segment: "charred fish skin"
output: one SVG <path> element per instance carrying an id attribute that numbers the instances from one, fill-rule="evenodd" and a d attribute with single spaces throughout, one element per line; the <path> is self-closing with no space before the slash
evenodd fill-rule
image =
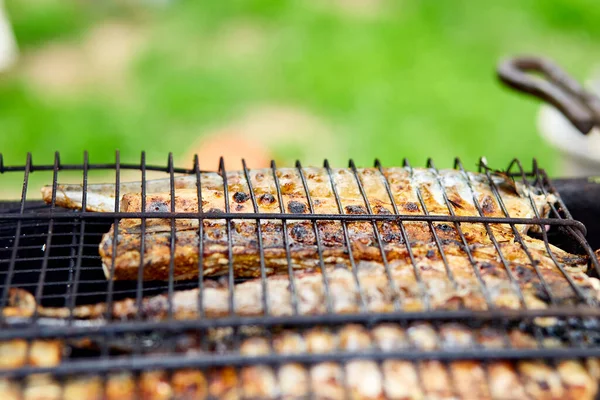
<path id="1" fill-rule="evenodd" d="M 144 396 L 164 395 L 168 398 L 191 395 L 195 398 L 304 398 L 312 394 L 316 398 L 351 398 L 363 399 L 406 398 L 504 398 L 525 399 L 564 398 L 591 399 L 597 394 L 598 381 L 594 371 L 598 361 L 561 360 L 554 365 L 535 360 L 477 362 L 479 361 L 421 361 L 413 362 L 389 357 L 381 365 L 365 358 L 356 358 L 346 362 L 328 361 L 307 365 L 285 362 L 277 367 L 262 365 L 245 366 L 238 369 L 223 367 L 204 370 L 148 371 L 135 378 L 130 373 L 110 374 L 103 389 L 100 378 L 92 376 L 67 379 L 63 386 L 51 377 L 32 379 L 20 390 L 9 378 L 0 382 L 0 391 L 5 399 L 11 392 L 19 394 L 21 390 L 38 393 L 62 392 L 69 399 L 97 398 L 93 395 L 104 389 L 108 398 L 122 398 L 137 397 L 135 390 L 139 390 Z M 272 335 L 272 347 L 261 331 L 251 332 L 243 338 L 239 348 L 240 354 L 248 357 L 271 354 L 326 354 L 341 352 L 417 350 L 428 351 L 442 348 L 458 350 L 478 345 L 488 349 L 504 345 L 503 333 L 493 328 L 474 329 L 458 323 L 444 323 L 437 330 L 427 323 L 415 323 L 405 328 L 395 324 L 385 323 L 369 328 L 359 325 L 345 325 L 336 329 L 319 327 L 311 328 L 304 332 L 288 329 Z M 508 337 L 512 347 L 535 348 L 536 340 L 532 337 L 513 330 Z M 209 347 L 229 348 L 228 333 L 215 330 L 207 339 L 212 343 Z M 191 354 L 196 350 L 182 350 Z"/>

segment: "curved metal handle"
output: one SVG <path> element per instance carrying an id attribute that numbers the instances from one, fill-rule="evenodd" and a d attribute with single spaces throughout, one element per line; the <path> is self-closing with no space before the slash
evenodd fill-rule
<path id="1" fill-rule="evenodd" d="M 501 62 L 497 69 L 498 78 L 505 84 L 512 88 L 532 95 L 550 103 L 560 110 L 572 123 L 578 130 L 585 134 L 589 133 L 595 125 L 600 126 L 600 98 L 586 90 L 574 79 L 550 60 L 539 57 L 526 56 L 509 59 Z M 542 76 L 536 75 L 526 72 L 536 72 Z"/>

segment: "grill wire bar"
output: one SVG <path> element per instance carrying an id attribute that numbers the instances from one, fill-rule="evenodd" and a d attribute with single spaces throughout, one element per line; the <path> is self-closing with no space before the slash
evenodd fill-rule
<path id="1" fill-rule="evenodd" d="M 13 277 L 21 233 L 22 224 L 20 220 L 17 220 L 13 246 L 11 252 L 10 261 L 6 275 L 4 285 L 4 289 L 10 286 Z M 25 211 L 27 193 L 29 178 L 32 162 L 30 153 L 28 153 L 24 170 L 24 178 L 21 195 L 21 199 L 19 207 L 19 214 L 23 215 Z M 7 305 L 8 295 L 8 289 L 3 291 L 1 307 L 3 311 Z M 0 317 L 4 323 L 4 312 Z M 4 171 L 6 167 L 2 166 L 2 170 Z"/>
<path id="2" fill-rule="evenodd" d="M 401 293 L 396 286 L 391 274 L 389 264 L 385 252 L 381 236 L 375 220 L 372 223 L 374 233 L 385 270 L 386 276 L 392 293 L 396 296 L 394 300 L 394 307 L 396 310 L 400 310 L 399 302 L 402 297 Z M 353 160 L 350 160 L 349 165 L 355 178 L 359 190 L 368 214 L 373 214 L 373 211 L 361 181 L 355 164 Z"/>
<path id="3" fill-rule="evenodd" d="M 312 225 L 315 236 L 315 240 L 317 244 L 317 249 L 319 262 L 319 266 L 322 272 L 324 292 L 325 293 L 327 313 L 333 313 L 333 308 L 331 300 L 331 293 L 327 276 L 323 254 L 323 249 L 321 243 L 320 232 L 316 221 L 312 221 Z M 302 183 L 303 188 L 306 196 L 310 214 L 315 214 L 315 210 L 314 205 L 304 173 L 300 161 L 296 161 L 296 167 Z"/>
<path id="4" fill-rule="evenodd" d="M 347 249 L 353 275 L 355 286 L 358 291 L 362 310 L 366 310 L 366 303 L 359 279 L 357 275 L 357 267 L 354 259 L 350 237 L 348 231 L 347 221 L 341 220 L 342 230 L 345 244 Z M 328 175 L 332 190 L 340 215 L 344 215 L 344 210 L 332 173 L 328 160 L 324 160 L 324 166 Z"/>
<path id="5" fill-rule="evenodd" d="M 469 247 L 460 223 L 456 222 L 454 224 L 455 228 L 458 233 L 468 258 L 478 282 L 482 289 L 483 294 L 485 298 L 487 306 L 490 308 L 495 308 L 490 296 L 489 291 L 482 277 L 479 269 L 475 263 L 473 256 Z M 445 191 L 438 171 L 434 164 L 432 159 L 428 159 L 427 163 L 427 167 L 431 169 L 434 173 L 437 185 L 441 190 L 443 195 L 444 201 L 450 215 L 454 216 L 456 215 L 452 207 Z"/>
<path id="6" fill-rule="evenodd" d="M 486 231 L 492 242 L 498 254 L 504 268 L 519 298 L 522 307 L 526 309 L 527 307 L 524 297 L 518 282 L 510 268 L 506 259 L 494 234 L 491 229 L 490 225 L 486 223 L 485 225 Z M 484 216 L 483 210 L 477 198 L 470 178 L 461 161 L 457 159 L 455 163 L 455 169 L 457 166 L 467 181 L 471 193 L 473 197 L 473 201 L 480 216 Z M 527 251 L 525 250 L 529 260 L 532 261 L 531 257 Z M 511 229 L 514 234 L 514 225 L 511 225 Z M 538 277 L 540 276 L 539 271 L 535 270 Z M 535 264 L 533 268 L 537 268 Z"/>
<path id="7" fill-rule="evenodd" d="M 574 220 L 544 171 L 534 161 L 532 172 L 526 172 L 519 160 L 513 160 L 504 174 L 526 187 L 535 218 L 511 217 L 489 166 L 482 160 L 479 168 L 504 218 L 486 216 L 475 191 L 473 180 L 458 158 L 454 168 L 464 177 L 478 216 L 458 215 L 444 186 L 442 173 L 430 158 L 425 165 L 442 197 L 444 210 L 430 211 L 420 187 L 415 188 L 420 214 L 402 214 L 394 196 L 393 187 L 381 163 L 377 160 L 370 176 L 379 179 L 392 211 L 387 214 L 375 212 L 362 170 L 350 159 L 348 173 L 365 213 L 350 213 L 335 176 L 337 170 L 324 161 L 325 180 L 339 213 L 323 213 L 311 190 L 306 170 L 299 161 L 289 172 L 298 183 L 307 213 L 286 212 L 287 187 L 281 184 L 281 171 L 273 161 L 268 171 L 274 187 L 279 212 L 268 212 L 260 201 L 254 172 L 242 159 L 241 182 L 231 182 L 223 158 L 219 163 L 225 212 L 204 211 L 203 174 L 196 156 L 191 169 L 175 167 L 171 153 L 165 166 L 147 165 L 145 152 L 138 163 L 123 163 L 117 150 L 114 164 L 91 163 L 86 151 L 82 164 L 62 164 L 57 152 L 52 165 L 34 165 L 29 153 L 24 166 L 6 166 L 0 153 L 0 183 L 5 175 L 23 174 L 21 200 L 12 208 L 0 207 L 0 326 L 0 347 L 26 341 L 24 360 L 18 367 L 6 368 L 0 359 L 0 393 L 3 379 L 14 379 L 23 391 L 31 374 L 49 373 L 64 388 L 75 375 L 92 374 L 101 380 L 102 397 L 107 397 L 116 371 L 129 371 L 138 383 L 150 371 L 161 373 L 172 388 L 176 386 L 182 370 L 192 369 L 208 379 L 217 367 L 237 377 L 232 389 L 239 394 L 248 393 L 248 376 L 275 376 L 277 393 L 286 390 L 279 380 L 294 365 L 307 376 L 307 397 L 323 389 L 315 376 L 316 368 L 334 365 L 344 397 L 351 397 L 356 384 L 355 368 L 371 364 L 382 378 L 390 373 L 390 362 L 407 362 L 414 368 L 416 391 L 429 392 L 427 374 L 436 371 L 447 381 L 447 393 L 458 398 L 465 395 L 456 376 L 460 360 L 478 361 L 485 381 L 489 383 L 498 361 L 517 363 L 538 359 L 542 366 L 556 371 L 565 359 L 581 361 L 600 357 L 600 308 L 553 250 L 557 240 L 587 259 L 592 274 L 600 271 L 596 256 L 585 240 L 586 226 Z M 457 291 L 462 287 L 438 230 L 442 224 L 453 228 L 486 309 L 433 309 L 430 290 L 405 226 L 412 224 L 426 225 L 449 284 Z M 466 224 L 479 224 L 486 233 L 521 307 L 517 310 L 498 307 L 462 227 Z M 260 315 L 241 315 L 248 299 L 239 297 L 238 289 L 245 281 L 235 276 L 234 241 L 238 221 L 254 222 L 257 253 Z M 322 312 L 306 315 L 301 306 L 305 296 L 290 238 L 292 225 L 301 222 L 309 226 L 315 241 L 315 266 L 322 289 Z M 380 312 L 369 311 L 370 295 L 364 287 L 365 276 L 353 251 L 353 229 L 360 224 L 372 228 L 373 246 L 378 252 L 391 308 Z M 339 224 L 359 310 L 336 314 L 333 298 L 339 292 L 324 254 L 324 225 L 329 223 Z M 268 245 L 262 240 L 269 223 L 280 224 L 291 310 L 290 316 L 272 313 L 278 301 L 271 291 L 267 258 Z M 547 297 L 547 308 L 529 307 L 521 284 L 493 228 L 500 225 L 508 226 L 530 263 L 541 295 Z M 121 219 L 140 219 L 139 269 L 133 282 L 114 281 Z M 145 280 L 148 220 L 168 220 L 168 272 L 164 282 Z M 422 303 L 422 309 L 406 310 L 408 292 L 394 275 L 382 231 L 384 224 L 395 227 L 405 245 L 407 265 L 414 275 L 414 294 Z M 175 272 L 179 248 L 177 221 L 184 219 L 197 221 L 198 278 L 178 281 Z M 221 279 L 204 278 L 206 224 L 225 220 L 227 272 Z M 548 280 L 518 226 L 539 226 L 539 239 L 554 267 L 571 289 L 577 304 L 563 304 L 561 296 Z M 86 210 L 91 173 L 113 172 L 115 178 L 114 211 L 99 213 Z M 56 203 L 60 172 L 81 173 L 83 211 L 61 210 Z M 14 289 L 27 289 L 41 308 L 62 307 L 69 312 L 66 319 L 48 318 L 37 306 L 29 316 L 11 315 Z M 166 319 L 153 321 L 137 311 L 130 320 L 116 318 L 112 310 L 128 298 L 138 311 L 155 306 L 145 298 L 165 293 Z M 292 332 L 307 342 L 312 335 L 341 335 L 328 351 L 281 351 L 285 335 Z M 162 173 L 168 180 L 169 211 L 148 212 L 148 172 Z M 121 211 L 123 171 L 137 171 L 140 177 L 141 211 Z M 44 207 L 28 200 L 30 173 L 35 172 L 52 174 L 51 205 Z M 177 212 L 177 177 L 187 174 L 195 178 L 194 194 L 198 212 Z M 209 318 L 205 307 L 216 284 L 226 287 L 227 314 Z M 403 331 L 405 347 L 378 348 L 374 331 L 388 327 Z M 198 289 L 193 298 L 194 318 L 176 319 L 174 303 L 181 290 Z M 107 267 L 109 279 L 104 279 L 97 243 L 113 224 L 112 259 Z M 60 361 L 52 365 L 34 362 L 40 343 L 56 343 L 61 349 Z M 353 325 L 372 335 L 368 347 L 352 347 L 343 340 Z M 102 319 L 79 320 L 77 306 L 105 302 Z M 531 194 L 555 195 L 557 204 L 549 204 L 550 217 L 541 217 Z M 233 212 L 231 199 L 240 190 L 247 191 L 251 212 Z M 469 328 L 470 346 L 454 345 L 447 332 Z M 431 336 L 431 347 L 424 346 L 413 333 L 426 328 Z M 517 332 L 532 337 L 524 348 L 514 345 Z M 412 179 L 415 170 L 406 159 L 404 166 Z M 492 331 L 501 346 L 487 344 Z M 527 387 L 527 377 L 517 376 L 522 387 Z M 561 341 L 561 346 L 549 345 L 548 338 Z M 144 389 L 136 385 L 136 395 L 140 397 Z M 540 322 L 552 320 L 556 325 L 547 326 Z M 560 385 L 570 385 L 559 374 Z"/>
<path id="8" fill-rule="evenodd" d="M 203 261 L 204 255 L 203 241 L 199 239 L 198 246 L 199 255 L 198 260 L 198 272 L 199 270 L 198 278 L 198 314 L 201 319 L 204 319 L 203 293 L 204 283 L 203 277 L 204 275 L 204 265 Z M 199 161 L 197 155 L 194 158 L 194 173 L 196 178 L 197 194 L 198 203 L 197 204 L 198 210 L 202 210 L 202 199 L 201 178 L 199 166 Z M 204 237 L 203 230 L 203 224 L 201 219 L 198 219 L 198 226 L 199 224 L 198 233 L 200 238 Z"/>
<path id="9" fill-rule="evenodd" d="M 424 300 L 426 309 L 430 309 L 429 300 L 429 296 L 426 290 L 420 271 L 417 266 L 411 246 L 407 246 L 407 250 L 419 288 L 421 296 Z M 400 215 L 399 210 L 393 195 L 388 181 L 383 172 L 383 168 L 378 158 L 375 162 L 375 166 L 381 175 L 387 194 L 389 198 L 395 215 Z M 398 223 L 400 228 L 402 240 L 405 244 L 409 242 L 408 235 L 403 223 L 399 218 Z"/>
<path id="10" fill-rule="evenodd" d="M 437 233 L 435 228 L 432 222 L 428 220 L 428 226 L 441 257 L 448 277 L 454 288 L 457 289 L 458 287 L 446 257 L 444 250 Z M 431 216 L 424 201 L 423 196 L 419 187 L 417 187 L 416 190 L 417 197 L 421 208 L 426 216 Z M 408 160 L 409 159 L 404 159 L 404 166 L 409 169 L 409 173 L 412 180 L 413 177 L 413 169 Z"/>
<path id="11" fill-rule="evenodd" d="M 77 246 L 77 254 L 75 266 L 75 274 L 73 280 L 73 285 L 72 290 L 67 296 L 65 300 L 70 299 L 68 306 L 70 311 L 69 316 L 69 323 L 72 324 L 74 316 L 73 314 L 73 310 L 76 304 L 76 300 L 78 292 L 83 258 L 85 229 L 86 222 L 81 220 L 80 227 L 80 231 L 79 242 Z M 86 210 L 87 202 L 87 193 L 89 162 L 88 151 L 84 152 L 83 177 L 82 185 L 83 189 L 82 196 L 82 208 Z M 142 163 L 142 170 L 143 168 L 143 161 Z"/>
<path id="12" fill-rule="evenodd" d="M 259 257 L 261 278 L 261 292 L 262 304 L 264 315 L 269 316 L 269 303 L 267 287 L 266 268 L 262 238 L 261 219 L 256 219 L 257 240 L 259 253 Z M 249 172 L 244 159 L 242 159 L 242 163 L 244 175 L 248 184 L 249 193 L 253 208 L 254 213 L 258 213 L 259 209 Z M 198 210 L 202 210 L 200 206 Z"/>
<path id="13" fill-rule="evenodd" d="M 290 291 L 292 295 L 292 308 L 295 314 L 298 314 L 297 294 L 296 289 L 295 281 L 293 273 L 293 268 L 290 251 L 288 238 L 287 223 L 282 222 L 282 236 L 288 270 L 288 275 L 290 282 Z M 285 205 L 283 199 L 281 187 L 277 173 L 277 168 L 274 159 L 271 163 L 271 169 L 276 191 L 279 207 L 282 214 L 286 216 Z"/>

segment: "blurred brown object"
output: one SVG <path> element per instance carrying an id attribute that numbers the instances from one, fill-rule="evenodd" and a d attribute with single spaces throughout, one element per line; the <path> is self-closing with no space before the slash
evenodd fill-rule
<path id="1" fill-rule="evenodd" d="M 241 169 L 241 157 L 246 160 L 248 168 L 258 168 L 269 167 L 271 159 L 275 158 L 279 166 L 288 165 L 296 158 L 301 159 L 305 166 L 322 164 L 324 158 L 329 157 L 334 166 L 341 159 L 346 160 L 348 155 L 343 141 L 339 140 L 332 125 L 308 110 L 296 106 L 276 105 L 252 106 L 237 118 L 222 125 L 210 128 L 200 134 L 200 138 L 187 153 L 183 159 L 191 161 L 195 153 L 199 155 L 200 168 L 206 170 L 217 170 L 220 155 L 224 156 L 227 169 Z"/>
<path id="2" fill-rule="evenodd" d="M 198 155 L 201 170 L 218 170 L 219 162 L 221 155 L 224 159 L 226 168 L 230 170 L 242 169 L 241 158 L 245 159 L 248 168 L 263 168 L 268 167 L 273 156 L 266 146 L 259 141 L 241 132 L 232 132 L 230 133 L 221 133 L 201 138 L 192 148 L 190 153 Z"/>

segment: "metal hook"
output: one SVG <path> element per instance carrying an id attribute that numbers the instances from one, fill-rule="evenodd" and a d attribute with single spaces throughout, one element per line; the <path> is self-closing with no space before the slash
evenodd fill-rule
<path id="1" fill-rule="evenodd" d="M 505 60 L 500 63 L 497 69 L 498 78 L 508 86 L 519 91 L 527 93 L 550 103 L 560 110 L 572 123 L 576 128 L 584 134 L 589 133 L 594 126 L 600 126 L 600 98 L 594 94 L 584 89 L 578 82 L 550 60 L 544 58 L 531 56 L 524 56 Z M 528 72 L 538 72 L 542 77 L 536 76 Z"/>

